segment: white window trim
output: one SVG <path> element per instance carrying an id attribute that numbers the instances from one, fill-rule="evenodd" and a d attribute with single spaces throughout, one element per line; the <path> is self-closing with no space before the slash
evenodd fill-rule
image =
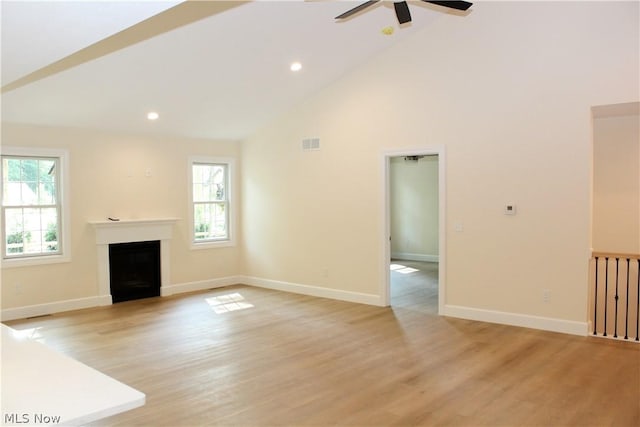
<path id="1" fill-rule="evenodd" d="M 70 163 L 70 158 L 68 150 L 60 149 L 3 146 L 1 146 L 0 149 L 0 155 L 7 156 L 58 157 L 61 172 L 59 185 L 61 208 L 62 212 L 60 225 L 61 231 L 60 254 L 52 255 L 32 256 L 21 258 L 14 258 L 6 259 L 2 258 L 1 262 L 2 268 L 9 268 L 48 264 L 71 262 L 70 226 L 71 228 L 70 213 L 70 199 L 69 192 L 70 181 L 69 177 Z M 4 226 L 4 218 L 2 223 Z"/>
<path id="2" fill-rule="evenodd" d="M 196 250 L 236 246 L 236 237 L 237 209 L 234 201 L 235 197 L 236 169 L 236 163 L 234 158 L 224 157 L 196 156 L 190 156 L 188 160 L 188 180 L 189 186 L 188 190 L 189 196 L 189 218 L 188 225 L 189 229 L 188 236 L 191 250 Z M 196 242 L 193 235 L 194 225 L 193 175 L 193 169 L 192 167 L 194 163 L 227 164 L 228 183 L 226 189 L 227 193 L 229 214 L 228 219 L 228 239 L 212 241 Z"/>

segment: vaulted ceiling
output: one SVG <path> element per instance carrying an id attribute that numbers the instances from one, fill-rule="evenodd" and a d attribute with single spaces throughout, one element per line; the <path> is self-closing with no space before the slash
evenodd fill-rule
<path id="1" fill-rule="evenodd" d="M 359 3 L 351 1 L 291 0 L 242 2 L 156 1 L 95 2 L 61 1 L 2 1 L 2 120 L 9 122 L 89 128 L 136 133 L 178 135 L 216 139 L 243 139 L 280 114 L 292 108 L 382 50 L 428 26 L 448 10 L 421 2 L 409 2 L 414 22 L 399 26 L 391 2 L 382 2 L 343 22 L 336 22 L 334 18 Z M 152 122 L 146 119 L 147 111 L 158 111 L 160 118 Z M 289 65 L 296 60 L 303 64 L 300 71 L 292 72 Z M 392 26 L 393 33 L 384 30 Z"/>

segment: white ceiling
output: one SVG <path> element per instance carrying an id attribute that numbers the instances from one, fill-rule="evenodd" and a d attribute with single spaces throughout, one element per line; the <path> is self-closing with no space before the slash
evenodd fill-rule
<path id="1" fill-rule="evenodd" d="M 179 3 L 181 1 L 101 2 L 28 1 L 5 1 L 1 2 L 2 22 L 2 85 L 6 84 L 73 53 L 104 38 L 133 25 Z"/>
<path id="2" fill-rule="evenodd" d="M 391 3 L 381 3 L 344 22 L 335 22 L 334 17 L 360 3 L 347 1 L 257 1 L 241 5 L 73 67 L 2 94 L 2 121 L 220 139 L 243 139 L 278 115 L 293 107 L 377 53 L 431 23 L 443 13 L 444 9 L 419 2 L 410 2 L 413 23 L 399 28 Z M 86 2 L 68 1 L 40 2 L 2 1 L 2 88 L 19 78 L 173 6 L 178 2 L 136 1 Z M 292 60 L 303 63 L 303 70 L 293 74 L 288 68 Z M 148 122 L 145 117 L 148 110 L 159 111 L 160 120 Z M 396 30 L 392 36 L 382 35 L 382 28 L 391 25 Z"/>

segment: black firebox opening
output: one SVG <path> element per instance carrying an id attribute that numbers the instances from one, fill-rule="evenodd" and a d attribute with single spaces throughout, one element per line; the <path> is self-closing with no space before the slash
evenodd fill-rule
<path id="1" fill-rule="evenodd" d="M 147 241 L 143 242 L 137 242 L 114 244 L 109 244 L 109 262 L 111 295 L 113 303 L 151 297 L 159 296 L 161 280 L 160 273 L 160 241 Z"/>

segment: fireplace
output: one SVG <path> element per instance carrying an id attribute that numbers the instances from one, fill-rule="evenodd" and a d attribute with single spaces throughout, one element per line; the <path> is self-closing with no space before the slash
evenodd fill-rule
<path id="1" fill-rule="evenodd" d="M 112 275 L 118 276 L 122 273 L 112 271 L 112 252 L 121 248 L 128 250 L 132 248 L 137 249 L 151 242 L 157 246 L 157 255 L 146 255 L 134 257 L 135 267 L 127 267 L 122 275 L 126 277 L 124 281 L 128 283 L 128 287 L 138 289 L 132 299 L 158 295 L 163 296 L 172 294 L 169 289 L 170 265 L 170 243 L 172 236 L 172 229 L 177 220 L 176 218 L 161 218 L 157 219 L 135 219 L 115 221 L 89 221 L 96 233 L 98 269 L 98 290 L 101 301 L 99 305 L 108 305 L 116 302 L 128 300 L 118 295 L 119 290 L 113 287 Z M 143 284 L 136 275 L 140 269 L 153 269 L 157 278 L 154 286 Z M 148 267 L 153 264 L 152 258 L 160 267 Z M 118 277 L 113 278 L 120 281 Z M 148 288 L 143 292 L 143 288 Z M 153 292 L 149 289 L 153 287 Z"/>
<path id="2" fill-rule="evenodd" d="M 147 241 L 143 242 L 136 242 L 113 244 L 109 244 L 109 261 L 110 287 L 113 303 L 158 296 L 160 296 L 161 277 L 160 264 L 160 241 Z"/>

